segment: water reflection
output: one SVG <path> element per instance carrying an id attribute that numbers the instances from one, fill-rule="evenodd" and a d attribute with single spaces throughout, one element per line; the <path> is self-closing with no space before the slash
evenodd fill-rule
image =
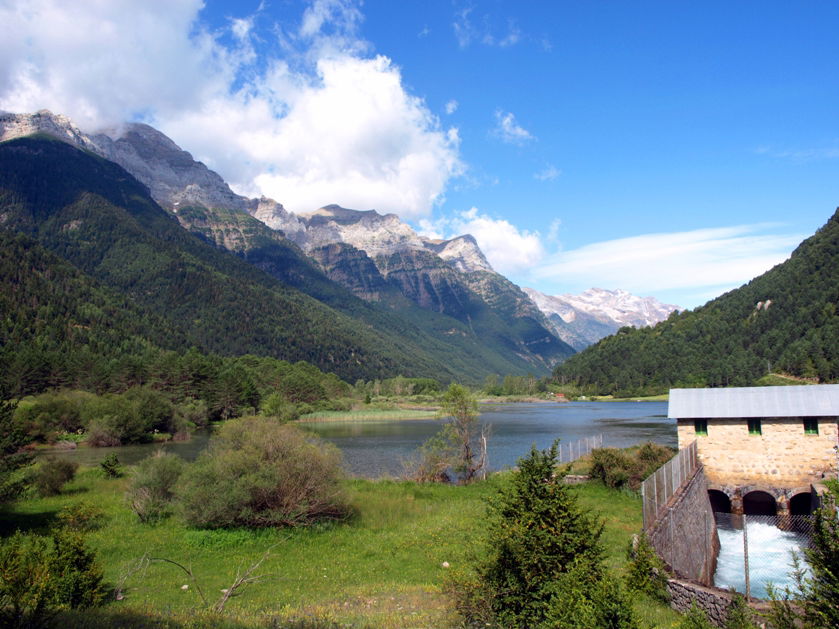
<path id="1" fill-rule="evenodd" d="M 547 448 L 557 437 L 565 444 L 599 434 L 604 434 L 604 446 L 624 447 L 647 441 L 675 447 L 677 439 L 675 422 L 666 418 L 666 402 L 574 402 L 564 403 L 483 405 L 479 421 L 493 425 L 489 446 L 489 465 L 496 470 L 515 465 L 517 459 L 526 454 L 532 444 L 541 449 Z M 419 446 L 441 428 L 442 422 L 438 420 L 404 420 L 394 421 L 314 422 L 300 425 L 336 445 L 342 450 L 347 471 L 352 475 L 369 477 L 400 476 L 404 462 L 413 456 Z M 80 448 L 73 451 L 56 453 L 87 465 L 96 465 L 113 451 L 124 464 L 132 464 L 160 449 L 177 454 L 188 460 L 194 460 L 208 442 L 209 433 L 197 433 L 189 442 L 127 446 L 116 448 Z"/>

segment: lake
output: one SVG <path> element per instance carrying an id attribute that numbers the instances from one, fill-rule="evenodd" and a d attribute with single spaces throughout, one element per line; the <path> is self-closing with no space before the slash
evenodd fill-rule
<path id="1" fill-rule="evenodd" d="M 593 402 L 579 401 L 567 403 L 522 403 L 481 406 L 480 422 L 493 426 L 489 444 L 489 465 L 494 471 L 515 465 L 518 458 L 527 454 L 532 443 L 541 449 L 549 447 L 554 439 L 560 438 L 562 445 L 602 433 L 604 446 L 624 447 L 650 441 L 673 447 L 677 445 L 676 422 L 667 418 L 667 402 Z M 404 461 L 413 455 L 419 446 L 441 428 L 441 420 L 405 420 L 397 421 L 315 422 L 298 424 L 338 446 L 343 452 L 346 470 L 352 475 L 374 478 L 401 475 Z M 86 465 L 95 465 L 111 452 L 115 452 L 122 463 L 133 464 L 160 448 L 192 460 L 207 446 L 208 434 L 199 432 L 188 442 L 126 446 L 115 448 L 83 448 L 58 454 Z"/>

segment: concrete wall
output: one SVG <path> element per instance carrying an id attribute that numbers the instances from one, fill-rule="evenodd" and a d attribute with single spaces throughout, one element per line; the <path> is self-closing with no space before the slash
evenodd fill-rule
<path id="1" fill-rule="evenodd" d="M 807 487 L 835 469 L 836 459 L 834 448 L 837 444 L 837 423 L 835 417 L 818 419 L 819 435 L 804 434 L 802 418 L 762 418 L 762 435 L 749 435 L 746 419 L 707 419 L 708 433 L 706 437 L 695 433 L 693 420 L 678 420 L 678 435 L 680 447 L 696 439 L 699 458 L 703 463 L 709 485 L 713 488 L 750 486 L 755 488 L 798 489 Z"/>
<path id="2" fill-rule="evenodd" d="M 715 522 L 707 492 L 707 483 L 701 464 L 692 477 L 673 497 L 659 517 L 647 530 L 647 535 L 652 545 L 671 570 L 677 576 L 709 585 L 713 584 L 713 577 L 716 567 L 716 561 L 719 551 L 719 541 Z"/>

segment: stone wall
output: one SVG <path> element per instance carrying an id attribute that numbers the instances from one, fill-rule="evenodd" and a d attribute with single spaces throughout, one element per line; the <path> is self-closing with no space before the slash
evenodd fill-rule
<path id="1" fill-rule="evenodd" d="M 728 608 L 732 601 L 732 595 L 726 591 L 685 581 L 670 579 L 667 586 L 671 607 L 682 614 L 690 610 L 692 604 L 705 611 L 711 623 L 718 627 L 724 627 L 726 620 Z"/>
<path id="2" fill-rule="evenodd" d="M 680 577 L 711 585 L 716 567 L 716 561 L 719 551 L 719 541 L 716 526 L 707 491 L 707 483 L 701 464 L 690 479 L 671 499 L 647 531 L 647 535 L 652 545 L 673 573 Z"/>
<path id="3" fill-rule="evenodd" d="M 707 419 L 707 435 L 695 434 L 693 420 L 678 420 L 678 436 L 680 446 L 697 439 L 698 455 L 704 466 L 707 479 L 711 487 L 746 486 L 792 489 L 805 488 L 834 469 L 836 461 L 834 447 L 837 443 L 837 423 L 835 417 L 818 418 L 818 435 L 805 434 L 802 418 L 762 418 L 762 435 L 749 435 L 747 419 Z"/>

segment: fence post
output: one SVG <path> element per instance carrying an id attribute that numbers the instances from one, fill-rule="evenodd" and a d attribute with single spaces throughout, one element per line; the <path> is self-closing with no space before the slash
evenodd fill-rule
<path id="1" fill-rule="evenodd" d="M 750 584 L 749 559 L 747 525 L 747 517 L 744 513 L 743 518 L 743 528 L 744 560 L 745 582 L 746 595 L 747 601 L 750 597 Z"/>

